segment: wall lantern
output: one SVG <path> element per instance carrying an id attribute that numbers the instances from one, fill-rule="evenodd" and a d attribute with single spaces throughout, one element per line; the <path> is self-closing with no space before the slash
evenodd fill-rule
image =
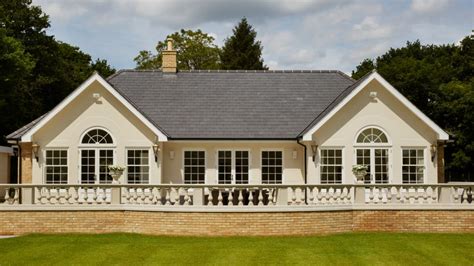
<path id="1" fill-rule="evenodd" d="M 311 144 L 311 148 L 313 156 L 313 161 L 314 163 L 315 159 L 317 151 L 318 145 L 313 144 L 312 146 Z"/>
<path id="2" fill-rule="evenodd" d="M 159 155 L 160 149 L 159 145 L 156 141 L 156 143 L 154 143 L 152 147 L 153 147 L 153 151 L 155 156 L 155 162 L 157 162 L 158 158 L 158 153 Z"/>
<path id="3" fill-rule="evenodd" d="M 430 148 L 431 154 L 431 159 L 433 163 L 435 158 L 435 157 L 437 153 L 437 146 L 434 144 L 432 144 Z"/>
<path id="4" fill-rule="evenodd" d="M 32 151 L 34 155 L 37 162 L 38 162 L 39 158 L 39 150 L 40 146 L 36 143 L 33 143 L 32 146 Z"/>

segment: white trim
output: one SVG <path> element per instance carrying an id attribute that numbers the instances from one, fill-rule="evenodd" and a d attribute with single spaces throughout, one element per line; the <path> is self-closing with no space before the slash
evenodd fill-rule
<path id="1" fill-rule="evenodd" d="M 356 134 L 354 138 L 353 145 L 354 146 L 366 147 L 367 146 L 392 146 L 392 142 L 390 137 L 386 130 L 382 127 L 377 125 L 370 124 L 361 128 Z M 382 143 L 361 143 L 357 142 L 357 140 L 360 134 L 367 129 L 371 129 L 369 128 L 374 128 L 380 130 L 386 136 L 387 140 L 387 142 L 386 143 L 380 142 Z"/>
<path id="2" fill-rule="evenodd" d="M 114 137 L 108 129 L 104 127 L 100 126 L 92 126 L 83 131 L 83 132 L 80 136 L 78 142 L 78 146 L 81 147 L 86 147 L 90 146 L 93 147 L 102 146 L 106 146 L 115 147 L 117 143 Z M 112 143 L 105 143 L 107 144 L 100 143 L 96 144 L 92 143 L 82 143 L 82 141 L 86 134 L 95 129 L 100 129 L 105 131 L 112 139 Z"/>
<path id="3" fill-rule="evenodd" d="M 271 183 L 269 184 L 264 184 L 263 181 L 263 173 L 262 169 L 263 163 L 262 165 L 263 158 L 262 153 L 265 151 L 278 151 L 282 153 L 282 166 L 281 164 L 282 170 L 282 182 L 278 184 L 282 185 L 286 184 L 285 171 L 285 155 L 284 148 L 262 148 L 261 147 L 259 156 L 260 156 L 259 160 L 260 166 L 259 164 L 260 174 L 260 181 L 259 185 L 272 185 Z"/>
<path id="4" fill-rule="evenodd" d="M 334 108 L 315 125 L 303 135 L 303 141 L 312 141 L 312 135 L 328 121 L 332 117 L 364 88 L 373 80 L 377 80 L 388 91 L 411 111 L 419 118 L 438 134 L 438 140 L 448 140 L 450 135 L 442 129 L 422 112 L 405 97 L 398 91 L 379 74 L 376 72 L 374 72 L 368 77 L 360 84 L 348 95 Z"/>
<path id="5" fill-rule="evenodd" d="M 430 156 L 430 154 L 426 154 L 430 151 L 429 150 L 427 146 L 413 146 L 407 145 L 409 146 L 401 146 L 400 149 L 401 153 L 400 154 L 400 163 L 401 167 L 400 169 L 401 177 L 401 181 L 400 183 L 404 185 L 422 185 L 426 184 L 427 174 L 427 155 Z M 423 150 L 423 182 L 419 183 L 404 183 L 403 180 L 403 168 L 405 165 L 403 162 L 403 151 L 405 150 Z M 417 166 L 419 165 L 415 165 L 413 166 Z M 410 166 L 410 163 L 409 165 L 406 166 Z"/>
<path id="6" fill-rule="evenodd" d="M 216 178 L 217 184 L 221 184 L 219 182 L 219 151 L 230 151 L 231 153 L 231 184 L 236 184 L 236 174 L 237 176 L 236 167 L 236 152 L 239 151 L 244 151 L 248 152 L 248 159 L 247 157 L 248 163 L 248 172 L 247 170 L 248 177 L 247 184 L 251 184 L 251 179 L 250 181 L 251 175 L 250 176 L 251 166 L 251 150 L 247 148 L 226 148 L 222 149 L 217 147 L 216 152 L 215 158 L 216 164 L 215 163 L 216 173 Z M 241 184 L 244 185 L 246 184 Z"/>
<path id="7" fill-rule="evenodd" d="M 62 151 L 66 150 L 66 159 L 67 175 L 66 184 L 70 184 L 69 181 L 70 176 L 71 172 L 70 161 L 70 154 L 69 147 L 59 146 L 61 147 L 47 147 L 43 149 L 42 148 L 41 156 L 42 154 L 43 163 L 39 165 L 40 170 L 42 168 L 41 172 L 42 174 L 42 180 L 43 184 L 50 184 L 55 185 L 52 183 L 47 183 L 47 175 L 46 170 L 48 166 L 47 163 L 47 157 L 46 155 L 47 151 L 56 151 L 54 150 Z"/>
<path id="8" fill-rule="evenodd" d="M 321 174 L 321 169 L 322 163 L 321 159 L 322 159 L 321 151 L 324 150 L 341 150 L 341 182 L 339 183 L 323 183 L 326 184 L 344 184 L 345 178 L 345 155 L 344 157 L 345 151 L 345 146 L 322 146 L 318 148 L 318 162 L 316 167 L 319 168 L 317 172 L 318 176 L 319 184 L 324 184 L 322 183 Z"/>
<path id="9" fill-rule="evenodd" d="M 157 128 L 144 116 L 131 104 L 121 95 L 105 80 L 97 73 L 94 73 L 85 81 L 54 108 L 42 119 L 35 125 L 24 134 L 21 138 L 22 142 L 32 142 L 32 136 L 49 121 L 54 117 L 95 81 L 99 83 L 109 92 L 115 97 L 142 122 L 157 136 L 159 141 L 167 141 L 167 136 L 163 133 Z"/>
<path id="10" fill-rule="evenodd" d="M 125 169 L 124 174 L 124 178 L 123 183 L 125 184 L 129 184 L 128 179 L 128 165 L 129 167 L 128 160 L 128 151 L 133 150 L 147 150 L 148 152 L 148 168 L 149 166 L 148 173 L 148 182 L 146 183 L 139 183 L 142 184 L 152 184 L 151 181 L 152 173 L 151 175 L 152 162 L 155 160 L 150 158 L 153 156 L 154 158 L 153 149 L 149 146 L 127 146 L 125 147 L 124 158 L 124 165 Z"/>
<path id="11" fill-rule="evenodd" d="M 196 147 L 198 148 L 183 148 L 182 151 L 182 164 L 181 168 L 182 180 L 182 184 L 186 184 L 185 181 L 185 152 L 188 151 L 200 151 L 204 152 L 204 169 L 205 167 L 204 176 L 204 184 L 209 184 L 208 181 L 208 176 L 207 172 L 208 168 L 207 162 L 208 164 L 207 155 L 208 157 L 207 150 L 204 148 L 200 148 Z M 191 183 L 189 183 L 189 185 L 194 185 Z M 196 183 L 201 185 L 203 185 L 199 183 L 198 183 Z"/>

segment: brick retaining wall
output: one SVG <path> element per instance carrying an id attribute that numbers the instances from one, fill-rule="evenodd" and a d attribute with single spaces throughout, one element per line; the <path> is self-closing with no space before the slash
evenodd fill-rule
<path id="1" fill-rule="evenodd" d="M 238 235 L 304 235 L 337 233 L 355 231 L 392 231 L 415 232 L 474 232 L 474 211 L 466 210 L 449 211 L 443 210 L 417 210 L 411 211 L 405 210 L 395 211 L 389 210 L 361 211 L 357 210 L 298 212 L 253 212 L 249 213 L 237 212 L 212 213 L 198 212 L 169 212 L 114 210 L 112 211 L 0 211 L 0 234 L 53 233 L 99 233 L 122 232 L 139 233 L 161 235 L 217 235 L 221 236 Z"/>

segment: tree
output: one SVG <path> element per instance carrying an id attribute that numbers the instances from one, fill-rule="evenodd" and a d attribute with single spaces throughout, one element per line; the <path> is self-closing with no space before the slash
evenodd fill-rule
<path id="1" fill-rule="evenodd" d="M 197 31 L 187 30 L 182 29 L 179 31 L 167 36 L 166 40 L 159 41 L 156 47 L 157 53 L 155 56 L 151 51 L 140 51 L 138 56 L 134 58 L 137 69 L 157 69 L 161 67 L 162 59 L 162 51 L 167 49 L 167 38 L 172 38 L 174 41 L 174 47 L 177 51 L 177 61 L 178 69 L 186 70 L 195 69 L 218 69 L 220 64 L 219 57 L 219 48 L 214 43 L 214 38 L 198 29 Z"/>
<path id="2" fill-rule="evenodd" d="M 352 73 L 353 78 L 358 79 L 375 68 L 389 82 L 426 114 L 453 136 L 455 142 L 448 145 L 445 153 L 447 173 L 455 173 L 459 175 L 474 171 L 474 137 L 473 130 L 474 98 L 473 74 L 474 68 L 474 39 L 467 37 L 461 41 L 460 45 L 421 45 L 420 41 L 408 42 L 404 48 L 391 49 L 374 60 L 368 59 L 361 62 Z"/>
<path id="3" fill-rule="evenodd" d="M 116 69 L 111 67 L 105 59 L 101 59 L 98 58 L 91 64 L 91 68 L 93 71 L 97 71 L 102 77 L 106 78 L 110 76 L 116 72 Z"/>
<path id="4" fill-rule="evenodd" d="M 0 119 L 0 145 L 5 143 L 4 136 L 50 110 L 90 75 L 99 65 L 92 62 L 90 55 L 84 53 L 78 48 L 56 40 L 52 36 L 46 35 L 46 30 L 50 25 L 47 15 L 37 6 L 33 6 L 31 0 L 10 0 L 8 1 L 0 1 L 0 84 L 0 111 L 2 115 Z M 107 68 L 100 66 L 100 70 L 104 72 Z"/>
<path id="5" fill-rule="evenodd" d="M 250 70 L 267 70 L 268 68 L 264 65 L 262 57 L 262 49 L 261 42 L 256 40 L 257 33 L 249 23 L 248 25 L 247 19 L 243 18 L 237 26 L 233 30 L 233 35 L 225 40 L 225 43 L 222 49 L 221 56 L 221 69 Z"/>

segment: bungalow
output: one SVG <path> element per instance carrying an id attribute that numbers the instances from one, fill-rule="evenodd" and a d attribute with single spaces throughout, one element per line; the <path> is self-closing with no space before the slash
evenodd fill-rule
<path id="1" fill-rule="evenodd" d="M 367 166 L 366 184 L 432 184 L 444 182 L 443 147 L 450 136 L 439 127 L 375 71 L 357 81 L 339 71 L 213 71 L 201 70 L 177 71 L 176 54 L 169 39 L 168 48 L 163 54 L 163 70 L 122 70 L 105 79 L 96 72 L 53 109 L 42 116 L 7 136 L 8 142 L 19 149 L 19 183 L 24 184 L 108 184 L 114 182 L 108 166 L 113 165 L 126 168 L 118 180 L 121 184 L 285 184 L 355 184 L 355 177 L 351 169 L 355 165 Z"/>

